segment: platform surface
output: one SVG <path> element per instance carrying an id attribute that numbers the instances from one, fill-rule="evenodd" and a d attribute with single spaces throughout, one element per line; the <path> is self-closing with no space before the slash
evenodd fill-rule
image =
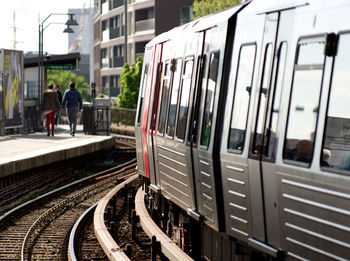
<path id="1" fill-rule="evenodd" d="M 69 133 L 69 125 L 60 125 L 55 128 L 55 136 L 47 136 L 47 132 L 38 132 L 27 134 L 22 134 L 2 136 L 0 138 L 0 178 L 22 171 L 41 166 L 69 158 L 75 157 L 94 152 L 108 147 L 112 147 L 115 143 L 115 139 L 111 136 L 91 135 L 85 135 L 83 132 L 83 125 L 77 125 L 77 131 L 73 138 Z"/>

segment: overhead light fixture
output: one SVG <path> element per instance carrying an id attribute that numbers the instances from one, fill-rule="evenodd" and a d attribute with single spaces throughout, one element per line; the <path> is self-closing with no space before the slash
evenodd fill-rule
<path id="1" fill-rule="evenodd" d="M 67 29 L 66 27 L 63 32 L 66 33 L 74 33 L 74 30 L 73 29 L 68 26 L 70 25 L 67 25 Z"/>
<path id="2" fill-rule="evenodd" d="M 73 26 L 78 25 L 78 22 L 77 21 L 73 19 L 74 14 L 69 14 L 70 17 L 65 24 L 68 26 Z"/>

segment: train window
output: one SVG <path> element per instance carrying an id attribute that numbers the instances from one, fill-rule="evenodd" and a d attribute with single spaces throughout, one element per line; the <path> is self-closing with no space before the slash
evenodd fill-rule
<path id="1" fill-rule="evenodd" d="M 189 101 L 190 91 L 191 81 L 193 68 L 193 64 L 194 64 L 193 60 L 194 59 L 185 61 L 184 66 L 184 72 L 182 78 L 182 84 L 180 98 L 179 103 L 180 107 L 179 108 L 178 117 L 177 128 L 176 137 L 182 140 L 184 140 L 185 136 L 186 127 L 188 112 Z"/>
<path id="2" fill-rule="evenodd" d="M 294 72 L 293 83 L 289 107 L 289 112 L 283 152 L 283 159 L 305 163 L 308 167 L 312 160 L 313 149 L 314 145 L 317 117 L 318 118 L 320 92 L 323 72 L 324 54 L 323 55 L 324 45 L 324 38 L 317 40 L 307 40 L 307 42 L 299 42 L 297 51 L 298 58 L 294 68 Z"/>
<path id="3" fill-rule="evenodd" d="M 177 59 L 174 64 L 173 67 L 174 74 L 173 77 L 171 95 L 169 107 L 168 118 L 167 126 L 167 130 L 166 132 L 168 136 L 172 137 L 174 136 L 175 120 L 177 108 L 178 100 L 178 94 L 180 81 L 181 73 L 182 59 Z"/>
<path id="4" fill-rule="evenodd" d="M 271 43 L 266 46 L 265 53 L 264 65 L 263 69 L 263 73 L 261 81 L 259 100 L 259 109 L 257 113 L 256 125 L 255 130 L 253 145 L 253 153 L 256 154 L 259 152 L 262 146 L 263 138 L 263 126 L 264 114 L 266 110 L 266 104 L 269 93 L 270 80 L 272 64 L 273 52 L 273 47 Z"/>
<path id="5" fill-rule="evenodd" d="M 192 142 L 194 147 L 197 147 L 197 124 L 199 116 L 200 106 L 200 99 L 202 91 L 202 86 L 205 81 L 206 74 L 204 73 L 206 65 L 207 59 L 207 57 L 204 53 L 203 56 L 199 56 L 197 60 L 196 78 L 196 82 L 194 98 L 193 110 L 192 114 L 190 114 L 192 118 L 189 123 L 191 123 L 188 135 L 188 142 Z"/>
<path id="6" fill-rule="evenodd" d="M 282 84 L 284 76 L 286 56 L 287 52 L 287 42 L 282 42 L 279 50 L 278 61 L 278 71 L 276 77 L 272 109 L 270 124 L 268 128 L 269 135 L 268 136 L 266 156 L 268 157 L 272 157 L 276 149 L 276 137 L 278 118 L 279 113 L 280 109 L 281 94 L 282 90 Z"/>
<path id="7" fill-rule="evenodd" d="M 232 111 L 230 126 L 228 145 L 228 149 L 236 151 L 242 154 L 245 139 L 247 118 L 250 100 L 251 95 L 250 95 L 253 77 L 255 60 L 256 52 L 256 44 L 252 45 L 248 45 L 242 46 L 240 51 L 239 58 L 236 81 L 235 86 L 235 92 Z"/>
<path id="8" fill-rule="evenodd" d="M 170 80 L 169 73 L 169 61 L 167 61 L 164 66 L 164 75 L 161 90 L 162 88 L 162 95 L 161 93 L 162 100 L 161 98 L 161 103 L 159 111 L 158 132 L 158 133 L 163 134 L 164 134 L 166 119 L 168 103 L 169 95 L 169 84 Z"/>
<path id="9" fill-rule="evenodd" d="M 210 57 L 210 61 L 208 73 L 208 79 L 206 89 L 205 97 L 205 101 L 203 113 L 202 128 L 201 134 L 200 145 L 208 147 L 210 139 L 212 120 L 215 93 L 217 81 L 218 72 L 219 58 L 219 52 L 213 52 Z"/>
<path id="10" fill-rule="evenodd" d="M 137 122 L 139 124 L 141 120 L 141 113 L 143 102 L 145 96 L 145 92 L 148 78 L 148 69 L 149 65 L 147 63 L 144 68 L 143 80 L 140 92 L 141 90 L 141 95 L 140 99 L 138 115 Z"/>
<path id="11" fill-rule="evenodd" d="M 350 98 L 349 86 L 350 80 L 350 52 L 349 48 L 350 44 L 350 34 L 343 34 L 345 35 L 340 35 L 337 56 L 335 57 L 334 64 L 333 75 L 331 85 L 326 122 L 323 140 L 323 152 L 321 156 L 321 166 L 330 168 L 334 170 L 345 171 L 349 174 L 350 168 L 350 112 L 349 108 Z"/>

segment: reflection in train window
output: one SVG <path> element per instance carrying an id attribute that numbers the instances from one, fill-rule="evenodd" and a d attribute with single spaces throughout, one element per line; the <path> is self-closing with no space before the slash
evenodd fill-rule
<path id="1" fill-rule="evenodd" d="M 350 80 L 350 52 L 349 48 L 350 44 L 350 34 L 340 35 L 337 57 L 335 55 L 334 68 L 329 97 L 329 101 L 324 135 L 323 140 L 323 152 L 321 156 L 321 166 L 339 170 L 350 171 L 350 112 L 349 108 L 350 98 L 349 86 Z"/>
<path id="2" fill-rule="evenodd" d="M 182 59 L 177 59 L 175 64 L 174 62 L 174 73 L 173 77 L 171 95 L 168 113 L 167 130 L 167 132 L 166 130 L 167 135 L 173 137 L 174 135 L 175 119 L 177 108 L 178 94 L 180 81 L 181 73 Z"/>
<path id="3" fill-rule="evenodd" d="M 179 103 L 180 107 L 178 113 L 178 117 L 177 128 L 176 137 L 182 140 L 184 140 L 186 128 L 186 126 L 188 114 L 189 98 L 190 94 L 191 78 L 193 69 L 193 60 L 186 60 L 184 66 L 184 71 L 182 79 L 182 84 L 180 98 Z"/>
<path id="4" fill-rule="evenodd" d="M 235 92 L 232 111 L 230 127 L 228 145 L 228 150 L 235 150 L 240 153 L 242 152 L 245 139 L 247 118 L 249 105 L 250 101 L 250 96 L 254 69 L 256 50 L 256 45 L 246 45 L 241 48 L 240 53 L 236 81 Z"/>
<path id="5" fill-rule="evenodd" d="M 165 64 L 164 69 L 164 75 L 162 84 L 161 88 L 162 92 L 161 97 L 161 103 L 160 107 L 159 112 L 158 132 L 161 134 L 164 134 L 165 125 L 167 112 L 168 103 L 169 93 L 169 84 L 170 80 L 169 73 L 169 62 L 168 60 Z"/>
<path id="6" fill-rule="evenodd" d="M 209 72 L 206 90 L 205 103 L 203 113 L 202 127 L 201 134 L 200 145 L 208 147 L 210 139 L 212 121 L 214 101 L 215 93 L 217 82 L 218 69 L 219 61 L 219 52 L 213 52 L 210 57 Z"/>
<path id="7" fill-rule="evenodd" d="M 308 167 L 312 160 L 317 118 L 319 109 L 319 102 L 323 70 L 324 54 L 323 55 L 324 41 L 319 39 L 313 42 L 309 40 L 298 45 L 298 61 L 307 61 L 311 64 L 304 63 L 301 65 L 297 63 L 294 68 L 294 74 L 292 90 L 289 107 L 289 111 L 285 143 L 284 142 L 283 158 L 289 160 L 306 163 Z M 322 61 L 322 65 L 318 63 Z"/>

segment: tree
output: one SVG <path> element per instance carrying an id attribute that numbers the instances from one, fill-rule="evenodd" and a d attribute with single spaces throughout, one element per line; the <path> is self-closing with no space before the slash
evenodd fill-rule
<path id="1" fill-rule="evenodd" d="M 124 66 L 124 69 L 122 73 L 121 80 L 121 85 L 123 89 L 123 93 L 118 96 L 119 102 L 118 106 L 122 108 L 125 108 L 136 109 L 137 105 L 139 89 L 140 82 L 142 70 L 143 61 L 143 57 L 138 57 L 136 63 L 137 64 L 132 64 L 130 65 L 126 63 Z"/>
<path id="2" fill-rule="evenodd" d="M 194 0 L 193 7 L 193 15 L 194 19 L 199 19 L 197 18 L 201 17 L 227 9 L 240 3 L 240 0 Z"/>
<path id="3" fill-rule="evenodd" d="M 48 70 L 47 75 L 47 84 L 54 84 L 52 85 L 58 84 L 63 96 L 64 92 L 68 89 L 68 86 L 70 81 L 74 81 L 76 85 L 76 89 L 79 90 L 82 96 L 83 101 L 91 101 L 91 88 L 88 83 L 85 82 L 84 78 L 73 73 L 69 71 L 55 70 Z"/>

